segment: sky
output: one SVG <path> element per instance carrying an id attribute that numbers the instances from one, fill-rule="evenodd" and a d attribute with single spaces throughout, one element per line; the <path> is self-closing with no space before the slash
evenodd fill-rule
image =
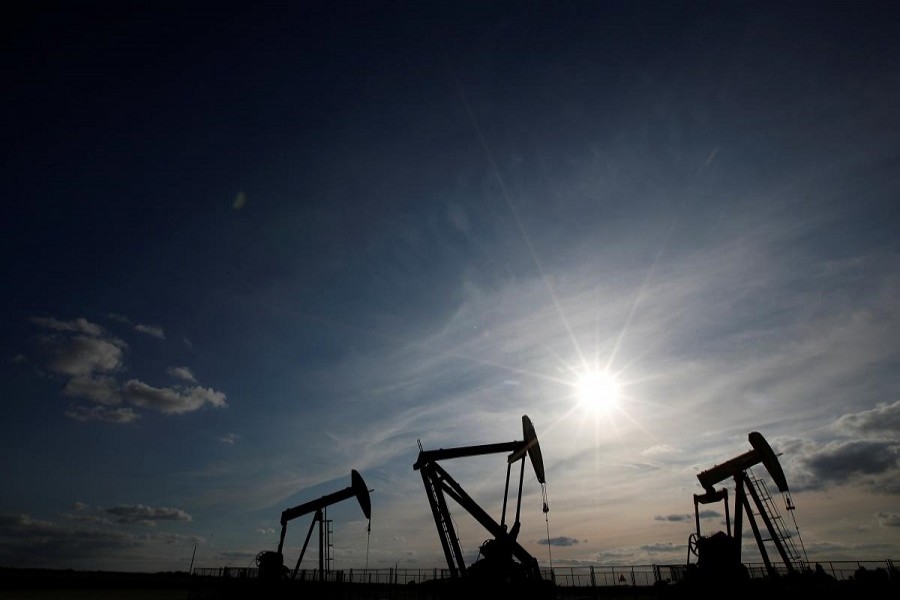
<path id="1" fill-rule="evenodd" d="M 684 564 L 702 472 L 751 450 L 749 432 L 761 432 L 785 473 L 794 510 L 787 510 L 764 465 L 753 466 L 809 560 L 900 560 L 900 111 L 900 18 L 891 3 L 861 2 L 190 2 L 31 2 L 2 22 L 2 281 L 0 300 L 0 566 L 151 571 L 253 565 L 259 551 L 277 549 L 281 511 L 349 487 L 355 469 L 372 491 L 370 522 L 353 498 L 329 506 L 335 569 L 446 567 L 416 459 L 420 450 L 522 441 L 522 415 L 533 422 L 545 462 L 546 486 L 525 468 L 519 541 L 543 566 Z M 440 463 L 484 509 L 500 521 L 507 455 L 490 454 Z M 452 501 L 451 512 L 469 563 L 489 533 Z M 288 523 L 284 554 L 294 566 L 312 515 Z M 724 529 L 725 506 L 702 505 L 702 534 Z M 744 560 L 759 563 L 751 538 L 744 538 Z M 313 569 L 318 550 L 312 544 L 302 566 Z M 586 393 L 585 380 L 601 381 L 600 392 Z"/>

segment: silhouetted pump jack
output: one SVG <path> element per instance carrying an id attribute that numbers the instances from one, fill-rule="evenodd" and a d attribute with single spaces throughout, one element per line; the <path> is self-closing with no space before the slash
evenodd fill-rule
<path id="1" fill-rule="evenodd" d="M 778 574 L 769 557 L 765 542 L 774 544 L 788 573 L 806 569 L 805 559 L 800 557 L 783 525 L 782 520 L 766 489 L 764 481 L 752 479 L 749 473 L 750 468 L 761 463 L 784 496 L 787 510 L 794 510 L 785 475 L 776 455 L 761 433 L 751 432 L 748 436 L 752 449 L 726 462 L 699 473 L 697 477 L 706 492 L 694 495 L 696 531 L 689 539 L 688 563 L 692 553 L 698 557 L 697 566 L 701 576 L 708 581 L 731 581 L 748 577 L 741 561 L 741 546 L 743 517 L 745 512 L 769 575 L 774 577 Z M 711 536 L 701 536 L 699 505 L 724 501 L 727 532 L 718 532 Z M 734 512 L 734 535 L 728 505 L 728 491 L 724 488 L 716 490 L 715 486 L 729 477 L 733 478 L 735 485 Z M 758 515 L 768 531 L 768 537 L 764 538 L 756 519 Z"/>
<path id="2" fill-rule="evenodd" d="M 296 565 L 290 577 L 295 579 L 315 526 L 319 524 L 319 558 L 318 569 L 319 579 L 323 581 L 326 569 L 325 562 L 326 532 L 325 525 L 325 509 L 329 506 L 355 496 L 367 520 L 371 520 L 371 504 L 369 490 L 357 470 L 351 470 L 351 485 L 344 489 L 321 497 L 317 499 L 285 510 L 280 517 L 281 532 L 277 551 L 261 551 L 255 559 L 259 569 L 258 578 L 269 580 L 281 579 L 287 576 L 286 568 L 283 563 L 283 547 L 288 522 L 314 512 L 314 517 L 312 521 Z"/>
<path id="3" fill-rule="evenodd" d="M 420 450 L 414 469 L 420 471 L 449 569 L 452 578 L 472 577 L 496 583 L 541 580 L 537 560 L 516 541 L 520 528 L 520 513 L 525 457 L 529 457 L 539 483 L 545 485 L 545 475 L 540 447 L 532 423 L 524 414 L 522 418 L 524 440 L 502 443 L 433 450 Z M 501 523 L 497 522 L 464 491 L 462 487 L 437 462 L 441 460 L 475 456 L 509 451 Z M 459 542 L 447 504 L 446 496 L 452 498 L 494 536 L 481 546 L 482 559 L 466 569 Z M 507 528 L 506 517 L 511 465 L 521 460 L 515 519 L 511 527 Z"/>

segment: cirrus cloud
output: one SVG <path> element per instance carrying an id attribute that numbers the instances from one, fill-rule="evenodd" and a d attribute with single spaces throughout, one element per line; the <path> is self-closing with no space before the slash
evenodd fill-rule
<path id="1" fill-rule="evenodd" d="M 192 521 L 192 517 L 182 509 L 166 507 L 154 507 L 141 504 L 135 505 L 121 505 L 105 508 L 105 512 L 116 517 L 116 521 L 123 524 L 128 523 L 137 523 L 153 525 L 158 521 L 183 521 L 188 522 Z"/>
<path id="2" fill-rule="evenodd" d="M 185 390 L 173 388 L 156 388 L 133 378 L 123 385 L 123 393 L 128 402 L 135 406 L 155 410 L 164 414 L 180 414 L 197 410 L 207 404 L 219 408 L 227 406 L 225 394 L 210 388 L 205 388 L 198 386 Z"/>
<path id="3" fill-rule="evenodd" d="M 79 318 L 69 321 L 63 321 L 50 317 L 32 317 L 30 321 L 44 328 L 58 331 L 73 332 L 78 332 L 95 337 L 101 337 L 104 333 L 103 328 L 99 325 L 90 322 L 83 318 Z"/>
<path id="4" fill-rule="evenodd" d="M 138 324 L 133 328 L 137 331 L 151 336 L 160 339 L 166 339 L 165 332 L 161 327 L 153 325 Z"/>
<path id="5" fill-rule="evenodd" d="M 93 407 L 81 406 L 72 406 L 64 413 L 69 417 L 77 421 L 85 422 L 90 421 L 95 421 L 119 424 L 123 424 L 132 423 L 141 417 L 132 409 L 126 407 L 110 408 L 98 405 Z"/>

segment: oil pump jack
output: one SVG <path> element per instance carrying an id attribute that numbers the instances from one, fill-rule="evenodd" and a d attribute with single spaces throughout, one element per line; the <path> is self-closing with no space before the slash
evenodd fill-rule
<path id="1" fill-rule="evenodd" d="M 420 453 L 413 468 L 420 471 L 451 577 L 455 580 L 467 579 L 493 583 L 539 581 L 541 576 L 537 561 L 516 539 L 520 529 L 520 512 L 526 455 L 530 460 L 542 488 L 546 483 L 541 451 L 533 425 L 527 415 L 522 416 L 524 440 L 520 441 L 432 450 L 424 450 L 419 442 Z M 498 524 L 462 487 L 438 462 L 443 460 L 508 452 L 506 479 L 501 519 Z M 481 558 L 467 568 L 447 503 L 447 496 L 453 499 L 494 536 L 480 547 Z M 521 461 L 514 521 L 510 528 L 506 521 L 507 505 L 512 464 Z M 545 492 L 543 510 L 548 512 Z"/>
<path id="2" fill-rule="evenodd" d="M 751 468 L 762 463 L 784 498 L 786 510 L 791 511 L 795 508 L 791 500 L 785 475 L 776 455 L 760 432 L 752 432 L 748 436 L 752 449 L 734 458 L 698 474 L 698 479 L 705 491 L 694 496 L 696 531 L 689 539 L 688 564 L 693 553 L 697 558 L 697 568 L 702 579 L 722 581 L 748 576 L 741 561 L 741 548 L 743 517 L 745 513 L 752 530 L 769 578 L 779 574 L 768 554 L 767 541 L 775 546 L 788 575 L 806 570 L 806 563 L 793 542 L 793 534 L 787 532 L 781 516 L 768 491 L 764 480 L 753 477 Z M 699 505 L 724 501 L 727 531 L 705 537 L 701 535 Z M 728 507 L 728 492 L 726 488 L 716 489 L 716 485 L 730 477 L 734 479 L 735 488 L 734 509 L 734 535 Z M 768 535 L 765 539 L 755 516 L 760 517 Z"/>
<path id="3" fill-rule="evenodd" d="M 260 579 L 272 580 L 281 579 L 286 576 L 282 553 L 288 522 L 305 515 L 315 513 L 295 567 L 290 578 L 295 579 L 315 526 L 319 524 L 319 551 L 318 574 L 320 580 L 324 579 L 326 569 L 325 560 L 325 548 L 327 547 L 325 509 L 329 506 L 355 496 L 367 520 L 371 519 L 371 504 L 369 490 L 357 470 L 351 470 L 351 485 L 341 490 L 283 511 L 280 519 L 281 527 L 280 538 L 277 551 L 261 551 L 256 558 Z"/>

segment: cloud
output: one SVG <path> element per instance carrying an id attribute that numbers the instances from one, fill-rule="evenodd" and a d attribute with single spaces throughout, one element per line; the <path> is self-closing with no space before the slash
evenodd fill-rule
<path id="1" fill-rule="evenodd" d="M 107 315 L 110 319 L 118 322 L 126 324 L 131 325 L 131 320 L 127 316 L 112 312 Z"/>
<path id="2" fill-rule="evenodd" d="M 77 335 L 71 338 L 45 337 L 40 338 L 41 350 L 47 354 L 46 366 L 52 371 L 59 374 L 74 376 L 87 376 L 97 372 L 113 372 L 122 365 L 122 349 L 125 344 L 117 340 L 95 338 L 82 335 Z"/>
<path id="3" fill-rule="evenodd" d="M 218 439 L 220 441 L 227 444 L 232 445 L 239 439 L 240 435 L 233 433 L 227 433 Z"/>
<path id="4" fill-rule="evenodd" d="M 678 450 L 666 444 L 657 445 L 647 448 L 641 452 L 641 455 L 646 456 L 661 456 L 674 454 L 678 453 Z"/>
<path id="5" fill-rule="evenodd" d="M 704 510 L 699 512 L 699 517 L 702 519 L 715 519 L 720 518 L 724 515 L 718 511 L 712 510 Z"/>
<path id="6" fill-rule="evenodd" d="M 122 505 L 111 507 L 104 509 L 106 513 L 115 516 L 118 523 L 137 523 L 154 525 L 158 521 L 181 521 L 188 522 L 192 521 L 192 517 L 183 510 L 175 508 L 146 506 L 141 504 L 135 505 Z"/>
<path id="7" fill-rule="evenodd" d="M 845 438 L 833 440 L 825 444 L 803 439 L 787 439 L 781 441 L 782 454 L 791 474 L 791 488 L 795 491 L 824 489 L 833 485 L 862 485 L 874 492 L 900 496 L 900 415 L 900 401 L 891 404 L 879 403 L 873 408 L 845 414 L 834 420 L 830 428 Z"/>
<path id="8" fill-rule="evenodd" d="M 77 518 L 67 523 L 58 523 L 33 518 L 26 514 L 0 514 L 0 564 L 13 564 L 24 567 L 57 568 L 108 568 L 118 570 L 132 569 L 142 561 L 150 568 L 157 568 L 162 564 L 170 564 L 172 544 L 206 543 L 203 537 L 164 532 L 143 532 L 138 534 L 123 530 L 107 520 L 85 518 L 91 515 L 73 515 Z"/>
<path id="9" fill-rule="evenodd" d="M 258 534 L 265 535 L 269 535 L 274 534 L 274 529 L 272 528 L 259 528 L 256 530 Z"/>
<path id="10" fill-rule="evenodd" d="M 207 404 L 217 407 L 227 407 L 225 393 L 218 392 L 210 388 L 204 388 L 199 386 L 184 390 L 169 388 L 156 388 L 134 379 L 128 381 L 123 387 L 123 393 L 128 402 L 139 407 L 155 410 L 165 414 L 178 414 L 195 411 Z"/>
<path id="11" fill-rule="evenodd" d="M 62 391 L 63 395 L 71 397 L 79 397 L 88 399 L 97 404 L 107 406 L 114 406 L 120 404 L 122 399 L 116 380 L 110 377 L 96 376 L 97 377 L 85 376 L 77 376 L 69 380 Z"/>
<path id="12" fill-rule="evenodd" d="M 161 327 L 152 325 L 136 324 L 134 330 L 161 339 L 165 339 L 165 335 L 164 331 Z"/>
<path id="13" fill-rule="evenodd" d="M 669 515 L 658 515 L 653 518 L 657 521 L 674 522 L 688 522 L 692 520 L 694 516 L 687 514 L 673 514 Z"/>
<path id="14" fill-rule="evenodd" d="M 853 483 L 861 483 L 876 492 L 891 494 L 900 494 L 900 444 L 886 440 L 838 440 L 822 445 L 798 441 L 788 446 L 793 448 L 793 466 L 792 487 L 796 490 L 821 489 L 831 485 L 845 485 Z"/>
<path id="15" fill-rule="evenodd" d="M 49 521 L 33 519 L 26 513 L 16 515 L 0 515 L 0 537 L 4 542 L 0 547 L 0 560 L 5 563 L 11 559 L 15 559 L 15 564 L 29 563 L 29 557 L 59 558 L 62 554 L 95 556 L 104 552 L 117 551 L 127 548 L 137 547 L 139 543 L 135 537 L 122 532 L 61 526 Z"/>
<path id="16" fill-rule="evenodd" d="M 658 542 L 658 543 L 643 545 L 638 548 L 643 551 L 651 554 L 664 553 L 672 553 L 673 551 L 682 552 L 684 545 L 674 545 L 670 542 Z"/>
<path id="17" fill-rule="evenodd" d="M 834 422 L 834 429 L 839 433 L 846 436 L 857 436 L 869 438 L 885 438 L 891 440 L 900 439 L 900 400 L 889 405 L 881 403 L 873 409 L 851 414 L 843 415 Z"/>
<path id="18" fill-rule="evenodd" d="M 48 329 L 56 333 L 42 334 L 36 337 L 37 350 L 47 368 L 55 373 L 75 377 L 85 377 L 93 374 L 113 372 L 122 366 L 123 350 L 128 347 L 123 341 L 105 334 L 103 328 L 82 318 L 71 321 L 62 321 L 49 317 L 34 317 L 29 320 L 45 329 Z"/>
<path id="19" fill-rule="evenodd" d="M 61 516 L 66 520 L 72 522 L 94 524 L 99 524 L 108 525 L 114 523 L 110 520 L 101 516 L 90 514 L 82 514 L 77 512 L 63 515 Z"/>
<path id="20" fill-rule="evenodd" d="M 166 370 L 166 373 L 173 377 L 192 383 L 196 383 L 196 379 L 191 370 L 187 367 L 171 367 Z"/>
<path id="21" fill-rule="evenodd" d="M 842 481 L 856 474 L 880 474 L 896 468 L 898 459 L 898 445 L 889 442 L 862 440 L 853 441 L 838 441 L 827 444 L 816 454 L 807 458 L 806 463 L 819 477 L 831 481 Z"/>
<path id="22" fill-rule="evenodd" d="M 111 525 L 112 521 L 103 515 L 97 515 L 94 507 L 84 502 L 77 501 L 72 504 L 72 512 L 61 516 L 66 520 L 72 522 Z"/>
<path id="23" fill-rule="evenodd" d="M 29 320 L 43 328 L 67 332 L 79 332 L 90 336 L 97 337 L 104 335 L 104 331 L 102 327 L 96 324 L 90 322 L 83 318 L 78 318 L 72 321 L 61 321 L 51 317 L 33 317 Z"/>
<path id="24" fill-rule="evenodd" d="M 239 191 L 233 201 L 232 206 L 233 210 L 239 210 L 246 205 L 247 197 L 244 191 Z"/>
<path id="25" fill-rule="evenodd" d="M 577 539 L 564 536 L 554 537 L 555 538 L 545 539 L 539 540 L 539 544 L 544 545 L 548 545 L 560 547 L 567 547 L 575 545 L 579 543 Z"/>
<path id="26" fill-rule="evenodd" d="M 120 407 L 112 409 L 104 406 L 95 406 L 91 407 L 81 406 L 72 406 L 64 413 L 69 417 L 80 422 L 96 421 L 119 424 L 123 424 L 132 423 L 141 417 L 130 408 L 124 407 Z"/>
<path id="27" fill-rule="evenodd" d="M 893 513 L 879 512 L 877 516 L 879 523 L 882 527 L 900 527 L 900 513 Z"/>
<path id="28" fill-rule="evenodd" d="M 64 321 L 51 317 L 31 317 L 29 321 L 50 332 L 43 332 L 32 339 L 39 361 L 52 373 L 68 377 L 61 392 L 62 396 L 89 401 L 89 405 L 73 405 L 64 414 L 81 422 L 94 421 L 122 424 L 134 422 L 140 415 L 132 408 L 113 408 L 126 400 L 136 407 L 148 408 L 166 414 L 177 414 L 194 411 L 207 404 L 217 407 L 226 407 L 226 395 L 213 389 L 197 386 L 189 387 L 155 388 L 133 378 L 121 386 L 114 374 L 124 368 L 124 350 L 129 347 L 125 342 L 109 335 L 101 327 L 82 318 Z M 167 368 L 166 373 L 186 383 L 197 384 L 196 378 L 187 366 Z M 146 325 L 136 325 L 135 330 L 163 339 L 165 335 L 161 327 Z M 110 312 L 110 318 L 122 322 L 130 322 L 128 317 Z"/>

